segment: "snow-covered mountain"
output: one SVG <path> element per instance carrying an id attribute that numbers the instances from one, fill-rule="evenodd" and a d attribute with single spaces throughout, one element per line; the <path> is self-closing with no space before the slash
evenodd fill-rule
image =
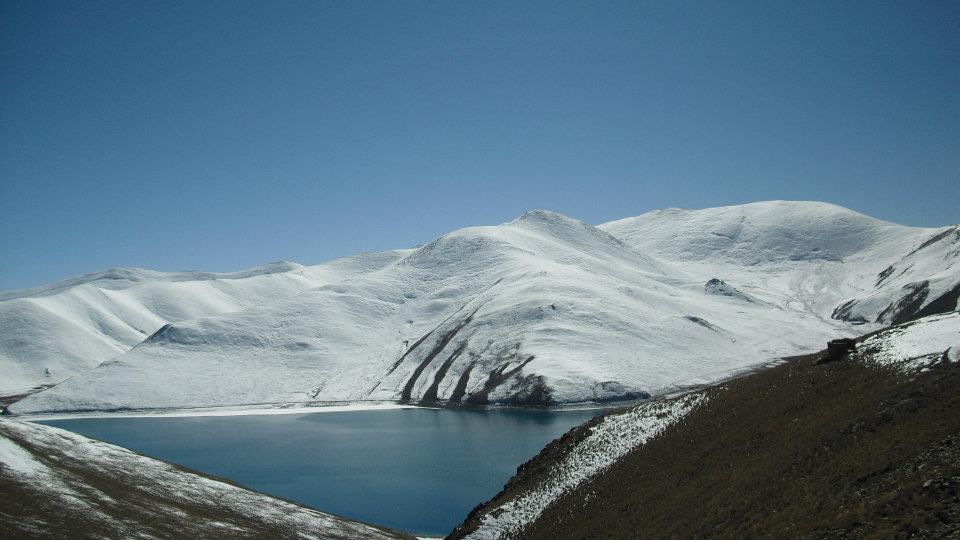
<path id="1" fill-rule="evenodd" d="M 95 367 L 102 362 L 129 350 L 166 323 L 221 314 L 267 303 L 314 287 L 337 282 L 350 276 L 380 268 L 406 253 L 400 251 L 360 255 L 313 267 L 287 262 L 275 263 L 243 272 L 229 273 L 184 272 L 166 273 L 134 268 L 118 268 L 86 275 L 37 288 L 0 293 L 0 366 L 3 376 L 0 386 L 0 395 L 12 394 L 45 384 L 54 384 Z"/>
<path id="2" fill-rule="evenodd" d="M 736 276 L 736 286 L 753 291 L 779 305 L 858 323 L 894 324 L 921 314 L 921 310 L 932 304 L 931 313 L 955 309 L 960 285 L 960 228 L 954 226 L 935 229 L 906 227 L 881 221 L 832 204 L 775 201 L 700 210 L 664 209 L 598 226 L 638 251 L 655 254 L 661 259 L 682 265 L 685 270 L 704 278 L 720 275 Z"/>
<path id="3" fill-rule="evenodd" d="M 192 288 L 221 292 L 224 276 L 184 281 L 143 279 L 123 291 L 164 289 L 164 300 L 181 308 L 132 323 L 141 335 L 157 330 L 129 351 L 11 407 L 16 413 L 367 400 L 540 404 L 639 397 L 681 386 L 718 380 L 735 370 L 787 354 L 819 349 L 825 340 L 855 333 L 926 310 L 955 310 L 960 239 L 956 228 L 928 229 L 897 226 L 825 203 L 771 202 L 696 211 L 664 210 L 595 227 L 552 212 L 534 211 L 504 225 L 457 230 L 417 249 L 364 256 L 310 268 L 299 267 L 237 279 L 234 300 L 190 314 Z M 9 295 L 0 305 L 1 319 L 19 322 L 0 336 L 4 361 L 39 366 L 50 357 L 30 339 L 32 301 L 53 298 L 71 323 L 80 315 L 86 326 L 113 338 L 112 330 L 89 316 L 90 297 L 119 295 L 94 279 Z M 71 341 L 77 333 L 44 332 L 50 346 L 96 363 L 109 353 L 94 358 Z M 127 322 L 126 303 L 114 301 L 99 310 Z M 134 345 L 137 337 L 129 329 L 117 348 Z M 260 288 L 238 284 L 262 279 Z M 172 287 L 185 282 L 182 293 Z"/>

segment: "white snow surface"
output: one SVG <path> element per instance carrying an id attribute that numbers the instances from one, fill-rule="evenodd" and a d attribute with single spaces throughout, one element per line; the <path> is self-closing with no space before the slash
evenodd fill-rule
<path id="1" fill-rule="evenodd" d="M 230 529 L 229 537 L 250 537 L 258 532 L 246 528 L 252 523 L 285 530 L 289 537 L 322 539 L 329 538 L 397 538 L 394 534 L 363 524 L 339 518 L 189 472 L 169 464 L 140 455 L 125 449 L 57 428 L 15 420 L 0 418 L 0 478 L 5 486 L 35 493 L 57 510 L 57 519 L 63 522 L 93 522 L 111 530 L 113 537 L 158 537 L 155 531 L 145 530 L 132 518 L 132 514 L 163 520 L 181 520 L 181 534 L 186 530 L 201 537 L 220 536 Z M 37 515 L 17 515 L 18 524 L 42 536 L 50 533 L 47 510 L 37 509 Z M 130 500 L 116 500 L 90 480 L 91 476 L 109 478 L 112 489 L 128 491 Z M 186 516 L 184 508 L 196 510 L 201 517 Z M 233 523 L 216 520 L 232 518 L 237 520 Z"/>
<path id="2" fill-rule="evenodd" d="M 28 478 L 34 478 L 44 473 L 46 468 L 27 451 L 11 440 L 4 438 L 0 438 L 0 466 L 16 475 Z"/>
<path id="3" fill-rule="evenodd" d="M 932 364 L 942 361 L 957 362 L 960 355 L 960 313 L 955 312 L 946 314 L 931 316 L 891 328 L 867 338 L 858 345 L 856 356 L 867 358 L 872 363 L 884 366 L 892 366 L 898 370 L 907 374 L 926 369 Z"/>
<path id="4" fill-rule="evenodd" d="M 678 398 L 642 404 L 626 412 L 603 417 L 600 422 L 590 428 L 590 433 L 546 473 L 542 475 L 534 488 L 486 513 L 479 527 L 464 538 L 474 540 L 492 540 L 516 537 L 523 527 L 533 522 L 556 500 L 592 477 L 602 472 L 628 453 L 641 446 L 705 401 L 706 397 L 703 393 L 693 393 Z"/>
<path id="5" fill-rule="evenodd" d="M 102 362 L 127 351 L 167 323 L 221 314 L 267 303 L 312 288 L 336 282 L 383 266 L 405 254 L 402 250 L 354 256 L 312 267 L 289 262 L 275 263 L 243 272 L 227 273 L 184 272 L 166 273 L 134 268 L 119 268 L 86 275 L 37 288 L 0 293 L 0 395 L 12 395 L 38 386 L 53 384 L 90 369 Z"/>
<path id="6" fill-rule="evenodd" d="M 155 281 L 145 276 L 124 289 L 98 277 L 8 296 L 0 305 L 0 346 L 5 364 L 24 364 L 23 383 L 56 358 L 83 358 L 88 366 L 118 353 L 165 322 L 175 322 L 123 354 L 9 408 L 15 413 L 211 407 L 379 400 L 559 403 L 611 399 L 664 392 L 687 384 L 719 380 L 732 371 L 785 355 L 820 350 L 828 339 L 861 334 L 891 320 L 898 310 L 888 309 L 924 281 L 924 306 L 960 283 L 960 238 L 955 228 L 926 229 L 892 225 L 831 204 L 777 201 L 705 210 L 664 210 L 595 227 L 550 211 L 533 211 L 503 225 L 457 230 L 417 249 L 362 256 L 359 260 L 243 277 L 230 282 L 260 279 L 271 283 L 238 301 L 191 316 L 196 293 L 169 292 L 162 301 L 179 309 L 134 325 L 144 331 L 121 341 L 101 320 L 133 321 L 123 303 L 100 304 L 86 298 L 181 286 L 222 291 L 224 278 Z M 29 319 L 38 308 L 25 304 L 51 298 L 60 303 L 65 327 L 52 329 Z M 713 277 L 742 294 L 725 295 L 704 288 Z M 841 304 L 854 300 L 844 317 L 861 325 L 830 317 Z M 112 339 L 110 352 L 89 353 L 103 341 Z M 878 286 L 879 272 L 895 267 Z"/>
<path id="7" fill-rule="evenodd" d="M 615 236 L 637 251 L 656 254 L 660 259 L 682 265 L 685 271 L 704 279 L 717 278 L 742 291 L 785 308 L 829 316 L 843 303 L 852 301 L 846 320 L 891 324 L 896 310 L 883 311 L 906 295 L 914 285 L 929 282 L 925 305 L 960 284 L 960 229 L 956 226 L 937 228 L 908 227 L 878 220 L 839 206 L 817 202 L 768 201 L 743 205 L 697 210 L 665 209 L 600 225 L 601 229 Z M 883 279 L 881 273 L 889 269 L 890 275 Z"/>

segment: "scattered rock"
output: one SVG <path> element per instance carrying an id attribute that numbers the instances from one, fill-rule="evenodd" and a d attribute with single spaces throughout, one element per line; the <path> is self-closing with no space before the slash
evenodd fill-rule
<path id="1" fill-rule="evenodd" d="M 850 351 L 855 350 L 855 340 L 850 338 L 842 338 L 828 341 L 826 355 L 821 357 L 816 363 L 821 364 L 844 359 Z"/>
<path id="2" fill-rule="evenodd" d="M 711 278 L 704 286 L 705 293 L 740 299 L 747 302 L 754 302 L 754 299 L 745 293 L 717 278 Z"/>

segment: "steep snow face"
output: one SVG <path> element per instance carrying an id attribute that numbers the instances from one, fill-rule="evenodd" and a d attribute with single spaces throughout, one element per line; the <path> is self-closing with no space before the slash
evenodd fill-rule
<path id="1" fill-rule="evenodd" d="M 15 413 L 381 400 L 420 402 L 549 404 L 568 402 L 635 398 L 723 378 L 730 372 L 780 356 L 819 349 L 827 339 L 864 332 L 842 317 L 830 318 L 838 304 L 872 293 L 877 271 L 910 256 L 932 262 L 927 267 L 914 262 L 902 279 L 927 279 L 932 291 L 957 278 L 954 254 L 927 241 L 937 230 L 908 228 L 878 221 L 828 204 L 775 202 L 690 212 L 671 210 L 595 227 L 549 211 L 530 212 L 507 224 L 454 231 L 420 248 L 384 258 L 344 278 L 276 300 L 217 315 L 178 321 L 166 326 L 122 356 L 11 407 Z M 899 289 L 883 289 L 894 302 Z M 922 274 L 941 267 L 940 274 Z"/>
<path id="2" fill-rule="evenodd" d="M 957 303 L 960 296 L 960 229 L 956 226 L 933 231 L 905 255 L 899 256 L 873 277 L 872 287 L 837 307 L 833 313 L 833 317 L 853 321 L 871 320 L 878 323 L 896 324 L 909 319 L 957 309 Z M 884 254 L 877 253 L 878 259 Z"/>
<path id="3" fill-rule="evenodd" d="M 890 328 L 865 339 L 857 346 L 855 357 L 864 358 L 871 363 L 884 366 L 891 366 L 898 370 L 907 374 L 926 369 L 932 364 L 939 362 L 957 362 L 960 358 L 960 313 L 954 312 L 946 314 L 929 316 L 915 321 Z"/>
<path id="4" fill-rule="evenodd" d="M 11 394 L 45 384 L 53 384 L 94 367 L 103 361 L 123 353 L 169 322 L 221 314 L 256 305 L 262 305 L 307 289 L 338 281 L 384 266 L 401 256 L 404 251 L 356 256 L 313 267 L 307 267 L 294 263 L 276 263 L 242 272 L 221 274 L 197 272 L 164 273 L 132 268 L 114 269 L 87 275 L 42 287 L 0 294 L 0 368 L 4 375 L 0 387 L 0 394 Z"/>
<path id="5" fill-rule="evenodd" d="M 706 279 L 726 279 L 738 288 L 785 308 L 805 310 L 816 315 L 859 323 L 895 323 L 919 315 L 956 309 L 960 270 L 960 231 L 955 227 L 932 229 L 907 227 L 877 220 L 835 205 L 815 202 L 775 201 L 701 210 L 665 209 L 599 226 L 641 253 L 653 253 L 669 262 L 682 264 L 685 270 Z M 927 313 L 921 310 L 934 303 Z"/>

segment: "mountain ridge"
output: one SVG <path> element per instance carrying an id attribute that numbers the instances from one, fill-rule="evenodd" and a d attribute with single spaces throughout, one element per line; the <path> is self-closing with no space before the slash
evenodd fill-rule
<path id="1" fill-rule="evenodd" d="M 703 380 L 816 345 L 831 337 L 861 333 L 856 324 L 883 324 L 878 314 L 912 294 L 905 285 L 927 281 L 925 297 L 893 311 L 923 310 L 960 283 L 954 237 L 940 229 L 921 229 L 890 224 L 826 203 L 769 202 L 707 210 L 654 212 L 595 227 L 551 211 L 532 211 L 502 225 L 459 229 L 415 249 L 368 255 L 374 262 L 359 265 L 362 271 L 327 272 L 335 277 L 280 297 L 193 319 L 173 320 L 163 335 L 143 341 L 107 364 L 21 402 L 13 411 L 210 406 L 226 406 L 244 403 L 391 400 L 440 403 L 480 403 L 550 404 L 630 398 L 664 391 L 676 383 Z M 912 257 L 911 265 L 875 287 L 877 272 Z M 704 288 L 714 279 L 741 296 L 714 294 Z M 850 301 L 851 318 L 835 317 L 837 307 Z M 703 349 L 714 352 L 708 364 L 695 360 Z M 746 253 L 741 243 L 758 242 L 758 253 Z"/>

